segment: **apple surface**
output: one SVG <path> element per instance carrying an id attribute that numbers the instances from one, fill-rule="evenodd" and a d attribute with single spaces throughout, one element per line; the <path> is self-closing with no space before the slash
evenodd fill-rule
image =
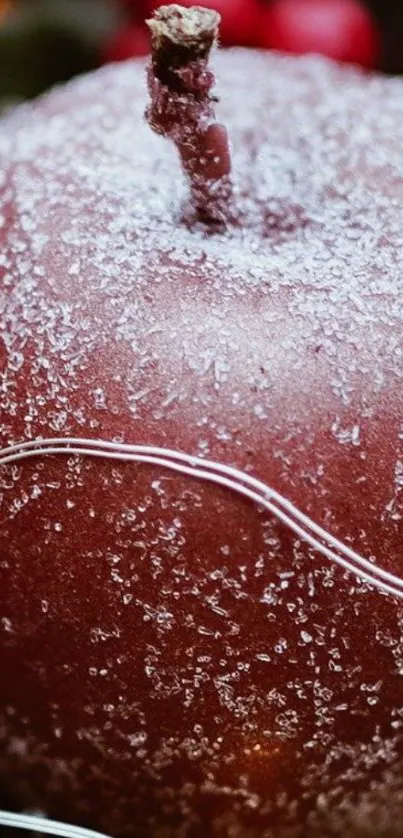
<path id="1" fill-rule="evenodd" d="M 280 516 L 232 487 L 154 463 L 47 451 L 0 465 L 0 783 L 12 804 L 98 829 L 120 838 L 316 838 L 403 834 L 403 608 L 398 591 L 403 569 L 403 316 L 401 256 L 403 245 L 403 82 L 336 66 L 328 61 L 238 50 L 216 55 L 218 116 L 231 137 L 237 221 L 222 229 L 190 221 L 184 210 L 187 192 L 174 147 L 150 131 L 143 116 L 146 105 L 145 65 L 141 60 L 104 68 L 4 117 L 0 135 L 0 463 L 11 444 L 62 438 L 152 446 L 235 468 L 238 474 L 257 479 L 326 533 L 373 566 L 373 579 L 332 559 Z M 388 572 L 397 581 L 385 589 Z"/>

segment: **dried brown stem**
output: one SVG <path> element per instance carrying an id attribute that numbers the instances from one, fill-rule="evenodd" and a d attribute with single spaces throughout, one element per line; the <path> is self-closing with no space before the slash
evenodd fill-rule
<path id="1" fill-rule="evenodd" d="M 227 133 L 224 127 L 216 122 L 213 99 L 211 90 L 215 82 L 214 74 L 207 68 L 211 49 L 217 42 L 220 16 L 214 11 L 200 7 L 185 8 L 174 4 L 159 8 L 148 24 L 151 31 L 152 55 L 148 73 L 150 101 L 146 114 L 149 123 L 154 131 L 171 139 L 178 149 L 183 168 L 189 180 L 193 204 L 199 216 L 205 220 L 225 221 L 228 216 L 231 193 L 231 161 Z"/>

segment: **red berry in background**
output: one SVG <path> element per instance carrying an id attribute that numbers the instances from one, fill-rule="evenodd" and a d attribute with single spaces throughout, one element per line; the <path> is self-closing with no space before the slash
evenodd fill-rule
<path id="1" fill-rule="evenodd" d="M 9 0 L 0 0 L 0 22 L 2 22 L 10 10 L 10 4 Z"/>
<path id="2" fill-rule="evenodd" d="M 220 30 L 220 39 L 222 44 L 227 45 L 241 45 L 245 44 L 252 45 L 256 45 L 256 35 L 260 12 L 260 4 L 259 0 L 197 0 L 197 5 L 215 9 L 221 16 L 222 20 Z M 150 0 L 149 5 L 149 9 L 150 13 L 154 11 L 159 7 L 165 4 L 166 0 Z M 192 6 L 196 4 L 196 0 L 181 0 L 181 5 L 187 7 Z"/>
<path id="3" fill-rule="evenodd" d="M 259 30 L 259 46 L 295 53 L 319 53 L 337 60 L 356 63 L 368 67 L 376 66 L 380 53 L 380 34 L 369 10 L 358 0 L 274 0 L 261 14 Z"/>
<path id="4" fill-rule="evenodd" d="M 137 24 L 127 24 L 117 32 L 106 46 L 103 53 L 103 59 L 106 63 L 111 62 L 122 61 L 134 57 L 138 57 L 148 55 L 150 48 L 150 40 L 148 32 L 144 26 Z"/>
<path id="5" fill-rule="evenodd" d="M 141 20 L 145 18 L 147 14 L 147 8 L 150 4 L 145 0 L 120 0 L 121 5 L 125 7 L 129 12 L 134 17 L 138 20 Z"/>

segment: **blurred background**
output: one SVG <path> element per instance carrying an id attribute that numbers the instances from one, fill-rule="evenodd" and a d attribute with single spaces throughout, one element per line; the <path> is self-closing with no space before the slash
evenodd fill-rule
<path id="1" fill-rule="evenodd" d="M 35 96 L 54 84 L 64 81 L 79 73 L 88 71 L 108 61 L 123 60 L 148 53 L 148 37 L 144 21 L 162 3 L 155 0 L 0 0 L 0 108 L 5 108 L 23 99 Z M 268 49 L 278 48 L 294 52 L 320 52 L 342 61 L 348 61 L 389 73 L 403 73 L 403 0 L 198 0 L 199 5 L 214 6 L 222 15 L 222 46 L 250 45 Z M 189 0 L 182 0 L 184 5 L 193 5 Z"/>

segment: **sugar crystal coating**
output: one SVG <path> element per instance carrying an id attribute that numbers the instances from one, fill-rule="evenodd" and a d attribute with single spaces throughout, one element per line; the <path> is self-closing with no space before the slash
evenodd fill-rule
<path id="1" fill-rule="evenodd" d="M 0 446 L 44 436 L 81 436 L 166 446 L 231 464 L 265 479 L 319 523 L 379 565 L 402 576 L 403 370 L 401 249 L 403 242 L 403 83 L 337 67 L 320 59 L 295 59 L 238 51 L 216 57 L 220 121 L 227 125 L 232 143 L 234 189 L 242 222 L 222 232 L 187 225 L 182 213 L 187 194 L 174 149 L 150 132 L 143 119 L 146 97 L 143 63 L 106 68 L 19 109 L 1 122 L 0 144 Z M 276 835 L 286 838 L 366 835 L 403 830 L 401 674 L 403 670 L 402 607 L 318 556 L 265 513 L 229 493 L 151 468 L 93 463 L 73 457 L 0 468 L 0 774 L 12 781 L 18 800 L 121 835 L 159 836 L 193 838 Z"/>

